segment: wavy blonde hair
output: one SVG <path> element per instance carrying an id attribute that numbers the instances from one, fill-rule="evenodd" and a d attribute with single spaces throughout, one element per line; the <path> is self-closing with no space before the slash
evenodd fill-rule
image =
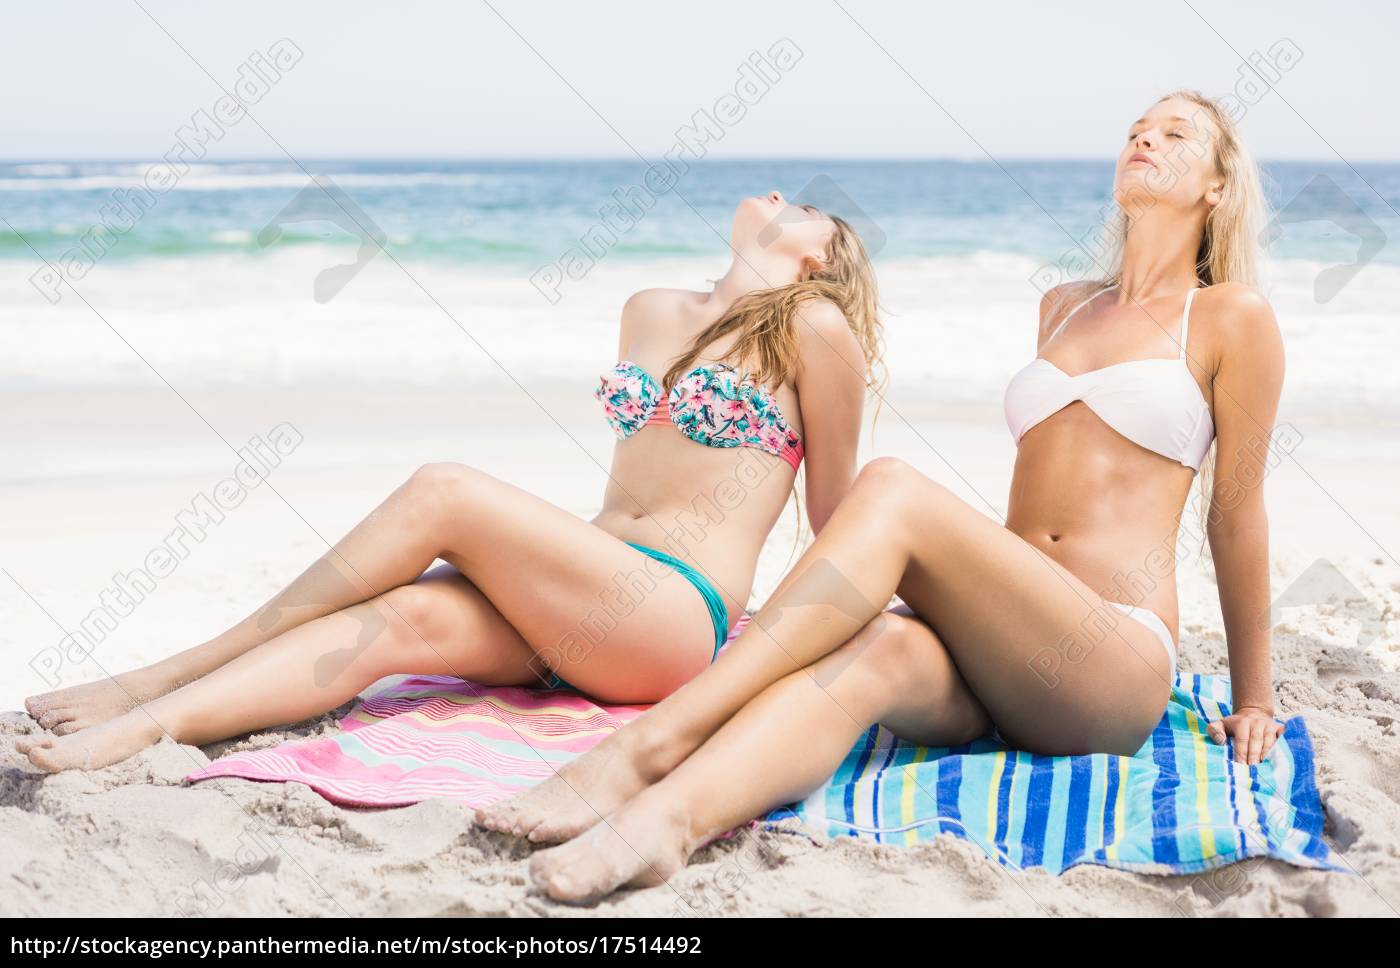
<path id="1" fill-rule="evenodd" d="M 826 214 L 836 227 L 820 265 L 805 265 L 801 277 L 793 284 L 749 293 L 735 301 L 720 318 L 695 337 L 690 347 L 672 361 L 662 380 L 666 392 L 691 369 L 705 348 L 729 334 L 739 334 L 725 357 L 758 362 L 750 376 L 758 383 L 774 388 L 792 379 L 799 357 L 798 325 L 803 304 L 820 298 L 831 301 L 842 311 L 864 354 L 866 385 L 878 393 L 886 381 L 883 362 L 883 325 L 878 315 L 876 282 L 866 249 L 855 231 L 844 219 Z"/>
<path id="2" fill-rule="evenodd" d="M 1221 200 L 1209 211 L 1196 259 L 1196 280 L 1203 287 L 1232 281 L 1252 286 L 1258 284 L 1258 241 L 1267 213 L 1259 167 L 1246 147 L 1237 123 L 1218 101 L 1195 90 L 1179 89 L 1161 96 L 1155 104 L 1176 98 L 1194 104 L 1213 124 L 1217 132 L 1212 151 L 1216 172 L 1224 179 Z M 1106 260 L 1106 276 L 1100 283 L 1105 287 L 1121 283 L 1124 242 L 1133 216 L 1122 210 Z M 1209 504 L 1216 445 L 1213 441 L 1199 472 L 1202 533 Z M 1193 118 L 1193 127 L 1201 128 Z"/>
<path id="3" fill-rule="evenodd" d="M 839 308 L 862 349 L 865 363 L 864 376 L 868 390 L 877 396 L 877 409 L 888 375 L 883 359 L 883 325 L 878 313 L 877 287 L 869 256 L 858 234 L 845 219 L 822 212 L 836 226 L 821 263 L 804 265 L 800 278 L 791 284 L 749 293 L 735 301 L 720 318 L 695 337 L 689 348 L 674 359 L 661 380 L 666 393 L 693 367 L 705 348 L 730 334 L 738 334 L 724 357 L 738 361 L 754 360 L 758 366 L 747 375 L 756 382 L 774 389 L 793 378 L 799 362 L 799 330 L 802 307 L 813 300 L 827 299 Z M 802 536 L 802 500 L 794 478 L 794 493 L 797 498 L 797 538 Z"/>

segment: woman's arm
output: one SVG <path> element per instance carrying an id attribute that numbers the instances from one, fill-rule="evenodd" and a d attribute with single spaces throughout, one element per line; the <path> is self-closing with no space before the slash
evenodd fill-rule
<path id="1" fill-rule="evenodd" d="M 1216 317 L 1224 322 L 1218 326 L 1219 363 L 1213 381 L 1216 456 L 1207 530 L 1214 562 L 1227 642 L 1233 697 L 1233 715 L 1210 727 L 1212 737 L 1222 743 L 1227 735 L 1234 737 L 1236 759 L 1253 764 L 1266 757 L 1282 728 L 1275 722 L 1270 658 L 1271 632 L 1258 621 L 1270 609 L 1268 525 L 1263 493 L 1269 442 L 1274 426 L 1284 373 L 1284 355 L 1281 336 L 1273 311 L 1264 297 L 1249 287 L 1231 284 L 1216 295 Z"/>
<path id="2" fill-rule="evenodd" d="M 843 313 L 836 305 L 823 299 L 807 302 L 798 312 L 797 327 L 800 361 L 795 381 L 802 416 L 807 517 L 814 532 L 819 532 L 854 481 L 866 382 L 866 364 L 862 349 Z"/>

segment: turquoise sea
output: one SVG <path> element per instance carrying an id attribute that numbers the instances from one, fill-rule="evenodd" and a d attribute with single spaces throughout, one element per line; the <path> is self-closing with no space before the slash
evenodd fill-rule
<path id="1" fill-rule="evenodd" d="M 360 208 L 401 259 L 532 266 L 556 260 L 603 222 L 619 196 L 644 191 L 652 206 L 608 246 L 609 258 L 640 260 L 711 253 L 739 197 L 778 188 L 790 198 L 810 198 L 858 221 L 881 256 L 904 259 L 999 251 L 1051 262 L 1100 221 L 1109 197 L 1112 163 L 1075 161 L 1008 162 L 801 160 L 704 161 L 691 164 L 668 191 L 651 193 L 641 161 L 302 161 L 202 162 L 165 181 L 163 194 L 146 190 L 149 162 L 43 160 L 0 164 L 1 259 L 36 260 L 31 245 L 49 259 L 57 258 L 89 236 L 88 248 L 100 244 L 102 261 L 267 251 L 258 236 L 309 182 L 308 174 L 328 177 Z M 1271 202 L 1294 218 L 1272 248 L 1276 258 L 1338 261 L 1353 257 L 1371 225 L 1387 241 L 1400 239 L 1400 164 L 1282 162 L 1264 165 Z M 334 225 L 313 221 L 284 226 L 275 246 L 321 243 L 354 245 L 357 239 Z M 1376 259 L 1400 264 L 1400 244 L 1385 244 Z"/>

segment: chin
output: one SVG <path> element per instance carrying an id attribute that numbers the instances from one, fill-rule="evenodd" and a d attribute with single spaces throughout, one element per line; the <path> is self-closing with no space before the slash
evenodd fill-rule
<path id="1" fill-rule="evenodd" d="M 1145 196 L 1156 198 L 1159 194 L 1154 191 L 1144 172 L 1128 171 L 1121 174 L 1115 182 L 1113 194 L 1115 199 L 1121 206 L 1130 200 L 1141 198 Z"/>
<path id="2" fill-rule="evenodd" d="M 747 223 L 760 221 L 765 222 L 772 218 L 774 211 L 774 205 L 762 198 L 750 196 L 743 199 L 736 208 L 735 215 L 736 222 Z"/>
<path id="3" fill-rule="evenodd" d="M 1147 175 L 1154 170 L 1148 167 L 1137 167 L 1119 169 L 1114 183 L 1118 188 L 1144 186 L 1147 182 Z"/>

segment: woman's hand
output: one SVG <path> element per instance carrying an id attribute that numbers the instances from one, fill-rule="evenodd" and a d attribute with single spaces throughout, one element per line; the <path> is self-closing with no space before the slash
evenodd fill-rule
<path id="1" fill-rule="evenodd" d="M 1224 744 L 1228 736 L 1234 740 L 1236 761 L 1256 765 L 1266 758 L 1285 727 L 1276 721 L 1271 711 L 1257 707 L 1241 706 L 1232 715 L 1207 724 L 1207 735 L 1217 743 Z"/>

